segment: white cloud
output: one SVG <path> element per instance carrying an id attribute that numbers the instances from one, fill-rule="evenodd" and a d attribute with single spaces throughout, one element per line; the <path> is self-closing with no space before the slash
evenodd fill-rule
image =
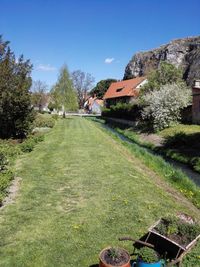
<path id="1" fill-rule="evenodd" d="M 56 68 L 50 65 L 51 64 L 44 65 L 46 64 L 39 64 L 36 68 L 36 70 L 44 71 L 49 72 L 57 70 L 56 69 Z"/>
<path id="2" fill-rule="evenodd" d="M 106 64 L 110 64 L 116 59 L 112 58 L 106 58 L 104 62 Z"/>

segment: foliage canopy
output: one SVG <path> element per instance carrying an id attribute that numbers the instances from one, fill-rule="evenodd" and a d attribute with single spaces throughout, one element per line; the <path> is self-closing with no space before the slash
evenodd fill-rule
<path id="1" fill-rule="evenodd" d="M 15 137 L 24 137 L 29 131 L 31 122 L 33 121 L 33 112 L 31 106 L 31 97 L 29 89 L 32 81 L 30 76 L 32 68 L 32 66 L 29 60 L 24 60 L 23 56 L 20 56 L 19 59 L 16 59 L 14 54 L 8 45 L 8 42 L 4 42 L 0 36 L 0 137 L 4 138 Z"/>
<path id="2" fill-rule="evenodd" d="M 63 115 L 64 115 L 66 111 L 76 111 L 78 108 L 77 95 L 75 91 L 68 71 L 67 66 L 64 65 L 61 69 L 60 72 L 57 82 L 52 89 L 51 93 L 55 106 L 56 109 L 58 110 L 62 108 L 64 112 Z"/>
<path id="3" fill-rule="evenodd" d="M 148 75 L 147 80 L 148 78 L 148 83 L 145 84 L 141 89 L 141 95 L 143 95 L 143 94 L 153 90 L 159 90 L 163 85 L 168 84 L 181 83 L 183 82 L 182 77 L 182 71 L 175 66 L 169 63 L 162 61 L 158 69 L 153 71 Z"/>

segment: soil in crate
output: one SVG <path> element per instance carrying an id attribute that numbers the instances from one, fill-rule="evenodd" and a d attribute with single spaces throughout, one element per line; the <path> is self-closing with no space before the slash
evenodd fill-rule
<path id="1" fill-rule="evenodd" d="M 177 217 L 169 217 L 165 218 L 162 218 L 158 224 L 153 228 L 153 230 L 175 242 L 179 244 L 180 246 L 185 247 L 193 241 L 200 233 L 200 225 L 196 223 L 192 222 L 193 223 L 189 223 L 184 220 Z"/>

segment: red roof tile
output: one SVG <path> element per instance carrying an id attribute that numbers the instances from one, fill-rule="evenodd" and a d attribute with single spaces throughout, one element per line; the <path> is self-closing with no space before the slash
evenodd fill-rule
<path id="1" fill-rule="evenodd" d="M 146 79 L 145 77 L 135 77 L 137 78 L 112 83 L 105 94 L 103 98 L 105 99 L 121 97 L 128 96 L 138 96 L 138 91 L 136 88 L 140 83 Z"/>

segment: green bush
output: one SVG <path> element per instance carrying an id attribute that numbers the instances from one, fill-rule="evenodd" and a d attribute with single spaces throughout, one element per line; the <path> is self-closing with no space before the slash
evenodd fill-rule
<path id="1" fill-rule="evenodd" d="M 0 172 L 6 169 L 6 165 L 8 164 L 8 160 L 3 152 L 0 151 Z"/>
<path id="2" fill-rule="evenodd" d="M 35 135 L 34 137 L 34 135 L 30 137 L 25 140 L 21 145 L 21 151 L 25 153 L 30 152 L 32 151 L 37 143 L 42 141 L 44 140 L 44 136 L 42 135 Z"/>
<path id="3" fill-rule="evenodd" d="M 44 139 L 44 135 L 38 134 L 34 135 L 32 135 L 27 137 L 23 142 L 19 144 L 16 140 L 10 140 L 4 141 L 6 140 L 0 140 L 0 205 L 1 207 L 2 203 L 3 200 L 7 194 L 7 188 L 9 185 L 11 180 L 13 179 L 14 175 L 10 169 L 10 166 L 12 166 L 12 163 L 16 156 L 23 152 L 31 152 L 34 148 L 37 143 L 43 141 Z"/>
<path id="4" fill-rule="evenodd" d="M 21 152 L 21 151 L 18 145 L 14 144 L 10 143 L 12 142 L 6 141 L 0 141 L 0 152 L 4 154 L 8 159 L 12 157 L 14 157 L 20 154 Z"/>
<path id="5" fill-rule="evenodd" d="M 55 120 L 51 115 L 37 114 L 37 115 L 33 124 L 35 128 L 36 127 L 46 127 L 53 128 L 55 124 Z"/>
<path id="6" fill-rule="evenodd" d="M 13 174 L 9 169 L 8 171 L 2 172 L 0 174 L 0 190 L 1 192 L 6 189 L 9 184 L 9 183 L 13 178 Z"/>
<path id="7" fill-rule="evenodd" d="M 140 109 L 138 105 L 136 104 L 129 104 L 123 103 L 119 103 L 116 105 L 110 106 L 110 108 L 104 108 L 102 111 L 102 117 L 108 117 L 119 118 L 133 120 L 137 120 L 140 116 Z"/>
<path id="8" fill-rule="evenodd" d="M 54 120 L 58 120 L 59 116 L 58 114 L 53 114 L 51 115 Z"/>
<path id="9" fill-rule="evenodd" d="M 21 144 L 21 151 L 25 153 L 27 152 L 31 152 L 33 149 L 35 145 L 35 143 L 33 139 L 29 139 L 25 141 Z"/>
<path id="10" fill-rule="evenodd" d="M 7 193 L 6 190 L 9 185 L 11 180 L 12 180 L 14 176 L 12 172 L 9 170 L 5 170 L 7 171 L 0 172 L 0 207 L 2 204 L 3 200 L 5 197 Z"/>
<path id="11" fill-rule="evenodd" d="M 21 54 L 17 61 L 15 55 L 11 50 L 7 42 L 3 41 L 0 36 L 0 45 L 1 49 L 0 56 L 0 104 L 0 120 L 1 124 L 0 129 L 0 134 L 1 138 L 8 138 L 12 137 L 23 138 L 30 132 L 30 126 L 34 118 L 33 114 L 33 110 L 31 106 L 31 95 L 30 91 L 31 83 L 31 75 L 32 65 L 29 60 L 24 60 L 24 58 Z"/>

